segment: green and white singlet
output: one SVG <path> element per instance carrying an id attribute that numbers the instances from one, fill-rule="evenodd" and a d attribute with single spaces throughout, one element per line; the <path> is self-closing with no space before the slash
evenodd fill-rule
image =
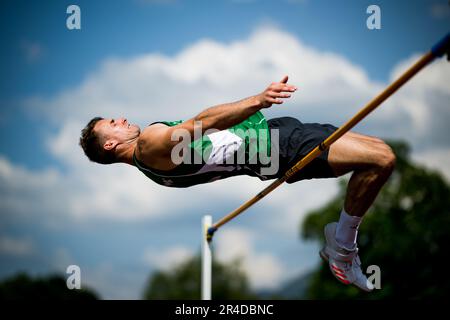
<path id="1" fill-rule="evenodd" d="M 181 188 L 209 182 L 237 175 L 247 175 L 256 176 L 263 180 L 267 179 L 259 173 L 261 167 L 270 164 L 270 154 L 271 142 L 268 124 L 263 114 L 259 111 L 240 123 L 228 129 L 204 134 L 199 138 L 189 143 L 187 152 L 183 152 L 183 162 L 173 169 L 167 171 L 148 168 L 133 155 L 133 161 L 137 168 L 153 181 L 164 186 Z M 177 121 L 161 121 L 150 124 L 161 123 L 170 126 L 175 126 L 183 122 L 182 119 Z"/>

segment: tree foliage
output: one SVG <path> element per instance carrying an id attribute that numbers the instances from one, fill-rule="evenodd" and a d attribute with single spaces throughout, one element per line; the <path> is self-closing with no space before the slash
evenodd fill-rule
<path id="1" fill-rule="evenodd" d="M 409 157 L 409 149 L 406 144 L 398 142 L 390 143 L 397 157 L 396 169 L 387 184 L 383 187 L 374 204 L 365 216 L 359 232 L 358 242 L 364 273 L 368 265 L 378 265 L 381 270 L 381 289 L 370 293 L 364 293 L 355 288 L 342 285 L 332 276 L 327 264 L 322 263 L 314 274 L 307 291 L 307 299 L 339 299 L 354 298 L 358 299 L 405 298 L 410 299 L 447 297 L 450 292 L 450 280 L 447 276 L 446 262 L 449 255 L 450 233 L 450 187 L 443 177 L 437 173 L 414 164 Z M 337 221 L 342 208 L 346 185 L 343 180 L 338 196 L 320 209 L 309 214 L 303 223 L 301 232 L 304 239 L 320 240 L 324 244 L 323 227 L 331 221 Z"/>
<path id="2" fill-rule="evenodd" d="M 43 277 L 32 278 L 28 275 L 24 273 L 20 273 L 12 277 L 4 280 L 0 284 L 0 300 L 81 300 L 94 300 L 98 299 L 96 294 L 90 290 L 86 289 L 79 289 L 70 290 L 67 288 L 66 281 L 62 276 L 54 275 Z"/>
<path id="3" fill-rule="evenodd" d="M 200 299 L 201 289 L 201 261 L 199 255 L 190 259 L 168 271 L 157 271 L 151 275 L 144 293 L 144 299 Z M 241 269 L 239 260 L 237 260 L 229 264 L 221 264 L 213 259 L 212 272 L 212 299 L 254 299 L 257 297 L 252 294 L 245 274 Z"/>

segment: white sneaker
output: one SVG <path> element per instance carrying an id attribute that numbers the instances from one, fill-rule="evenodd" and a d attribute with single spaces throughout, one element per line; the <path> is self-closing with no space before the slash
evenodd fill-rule
<path id="1" fill-rule="evenodd" d="M 358 248 L 356 247 L 350 251 L 338 245 L 335 238 L 337 222 L 333 222 L 326 225 L 324 230 L 326 242 L 325 247 L 320 252 L 321 258 L 328 262 L 332 274 L 342 283 L 347 285 L 352 284 L 364 291 L 369 292 L 375 289 L 373 285 L 362 272 L 361 267 L 361 262 L 358 255 Z"/>

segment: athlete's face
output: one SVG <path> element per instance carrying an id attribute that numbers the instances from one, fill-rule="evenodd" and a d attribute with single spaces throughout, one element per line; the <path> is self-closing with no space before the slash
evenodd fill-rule
<path id="1" fill-rule="evenodd" d="M 127 119 L 122 117 L 115 119 L 104 119 L 97 122 L 94 129 L 99 135 L 105 149 L 110 150 L 114 148 L 119 144 L 128 142 L 138 137 L 140 133 L 140 129 L 138 125 L 128 123 Z"/>

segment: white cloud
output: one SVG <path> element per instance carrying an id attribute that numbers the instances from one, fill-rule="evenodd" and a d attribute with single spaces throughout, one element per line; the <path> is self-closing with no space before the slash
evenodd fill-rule
<path id="1" fill-rule="evenodd" d="M 415 161 L 428 168 L 440 171 L 445 177 L 450 184 L 450 148 L 446 149 L 433 149 L 427 150 L 421 153 L 416 153 L 411 156 Z"/>
<path id="2" fill-rule="evenodd" d="M 354 101 L 370 96 L 378 89 L 378 85 L 370 82 L 364 70 L 345 59 L 333 53 L 324 53 L 304 45 L 296 38 L 288 33 L 269 27 L 261 27 L 253 33 L 249 39 L 225 44 L 207 39 L 200 40 L 173 57 L 151 54 L 139 56 L 128 60 L 111 58 L 105 61 L 100 68 L 92 73 L 78 86 L 61 93 L 49 100 L 36 97 L 28 100 L 29 108 L 38 114 L 42 112 L 46 117 L 54 120 L 62 129 L 69 125 L 79 128 L 95 115 L 101 114 L 107 116 L 126 114 L 130 120 L 149 122 L 160 119 L 177 119 L 191 117 L 206 107 L 216 104 L 233 101 L 261 92 L 270 82 L 278 80 L 285 74 L 291 75 L 291 81 L 299 85 L 300 90 L 289 105 L 277 106 L 265 112 L 278 114 L 303 116 L 324 114 L 331 122 L 338 114 L 354 112 Z M 329 112 L 330 105 L 340 112 Z M 327 95 L 322 94 L 327 87 Z"/>
<path id="3" fill-rule="evenodd" d="M 308 180 L 291 184 L 287 184 L 274 191 L 268 196 L 267 202 L 260 205 L 270 205 L 272 210 L 270 210 L 263 216 L 258 217 L 266 227 L 273 232 L 277 232 L 281 234 L 297 234 L 299 225 L 310 211 L 321 207 L 330 199 L 336 196 L 338 189 L 338 184 L 336 179 L 317 179 L 315 180 Z"/>
<path id="4" fill-rule="evenodd" d="M 190 248 L 183 246 L 175 246 L 163 249 L 159 248 L 158 250 L 151 248 L 146 249 L 143 255 L 143 259 L 145 263 L 152 267 L 156 268 L 160 270 L 171 270 L 176 266 L 180 264 L 193 257 L 194 253 Z"/>
<path id="5" fill-rule="evenodd" d="M 58 272 L 64 275 L 66 275 L 66 271 L 68 266 L 73 265 L 78 265 L 77 261 L 72 255 L 67 248 L 61 247 L 57 247 L 59 248 L 54 249 L 53 253 L 50 258 L 50 262 L 53 268 Z"/>
<path id="6" fill-rule="evenodd" d="M 253 288 L 273 288 L 278 286 L 283 275 L 284 267 L 272 254 L 265 252 L 257 252 L 255 245 L 255 235 L 252 230 L 234 227 L 228 227 L 221 231 L 216 236 L 213 249 L 218 260 L 223 262 L 228 263 L 237 259 L 241 260 L 243 269 L 247 275 Z"/>
<path id="7" fill-rule="evenodd" d="M 22 256 L 26 256 L 34 253 L 34 247 L 32 241 L 29 239 L 9 237 L 10 236 L 0 236 L 0 254 L 5 255 Z"/>
<path id="8" fill-rule="evenodd" d="M 450 99 L 450 88 L 447 83 L 450 83 L 450 67 L 448 63 L 445 59 L 438 59 L 421 71 L 406 84 L 394 95 L 390 99 L 382 108 L 375 119 L 379 121 L 379 126 L 384 126 L 390 129 L 386 134 L 407 140 L 414 146 L 419 147 L 428 146 L 434 144 L 444 144 L 449 145 L 449 141 L 447 137 L 450 131 L 448 128 L 448 122 L 450 119 L 450 109 L 448 108 Z M 400 63 L 393 69 L 390 79 L 393 81 L 399 77 L 403 72 L 411 66 L 419 59 L 420 55 L 414 55 Z"/>
<path id="9" fill-rule="evenodd" d="M 143 275 L 120 267 L 111 262 L 106 261 L 90 266 L 80 265 L 81 271 L 81 282 L 82 288 L 90 288 L 100 295 L 100 298 L 107 300 L 114 300 L 118 299 L 123 300 L 138 299 L 142 299 L 142 295 L 143 284 L 147 278 L 141 276 Z"/>
<path id="10" fill-rule="evenodd" d="M 2 184 L 2 201 L 0 205 L 3 212 L 24 216 L 32 214 L 37 210 L 50 216 L 49 223 L 53 223 L 55 218 L 65 219 L 68 215 L 76 219 L 103 216 L 121 219 L 135 219 L 139 217 L 150 217 L 162 214 L 158 208 L 163 204 L 163 197 L 156 197 L 152 199 L 149 195 L 155 195 L 157 191 L 153 185 L 146 183 L 139 174 L 130 168 L 119 168 L 107 167 L 99 169 L 88 163 L 80 166 L 67 174 L 62 173 L 54 169 L 49 169 L 37 172 L 13 164 L 4 158 L 0 158 L 0 180 Z M 127 180 L 142 188 L 134 187 L 131 191 L 128 184 L 120 183 Z"/>

